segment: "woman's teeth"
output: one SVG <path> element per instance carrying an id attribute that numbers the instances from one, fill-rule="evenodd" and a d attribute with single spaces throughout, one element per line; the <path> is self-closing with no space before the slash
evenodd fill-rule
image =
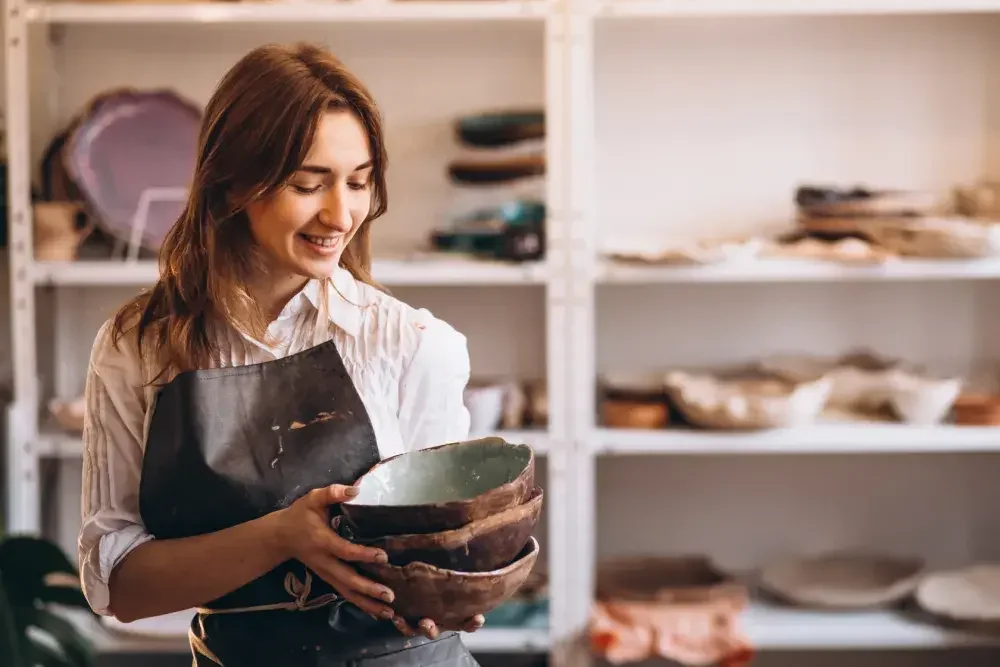
<path id="1" fill-rule="evenodd" d="M 334 247 L 337 243 L 337 239 L 335 238 L 320 236 L 314 236 L 305 234 L 301 234 L 302 237 L 309 242 L 322 247 Z"/>

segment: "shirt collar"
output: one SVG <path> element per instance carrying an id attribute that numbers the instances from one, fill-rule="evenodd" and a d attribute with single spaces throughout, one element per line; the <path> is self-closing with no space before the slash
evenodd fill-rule
<path id="1" fill-rule="evenodd" d="M 362 290 L 356 279 L 344 268 L 338 267 L 330 280 L 331 284 L 327 291 L 327 314 L 331 322 L 352 336 L 357 336 L 361 332 L 362 318 Z M 319 309 L 320 303 L 323 293 L 321 280 L 314 279 L 309 281 L 301 293 L 313 307 Z"/>

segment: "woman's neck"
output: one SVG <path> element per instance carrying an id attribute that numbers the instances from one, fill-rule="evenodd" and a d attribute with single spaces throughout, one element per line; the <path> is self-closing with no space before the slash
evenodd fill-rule
<path id="1" fill-rule="evenodd" d="M 257 303 L 261 312 L 269 323 L 276 319 L 287 304 L 310 281 L 307 277 L 285 271 L 269 271 L 259 277 L 250 287 L 251 294 Z"/>

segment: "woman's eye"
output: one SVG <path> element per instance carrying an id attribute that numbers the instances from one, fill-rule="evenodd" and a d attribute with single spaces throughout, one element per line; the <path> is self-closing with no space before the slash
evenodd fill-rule
<path id="1" fill-rule="evenodd" d="M 349 187 L 354 190 L 366 190 L 369 186 L 368 182 L 356 182 L 351 184 L 350 182 Z"/>
<path id="2" fill-rule="evenodd" d="M 311 186 L 306 186 L 295 184 L 290 184 L 290 186 L 297 192 L 304 194 L 312 194 L 318 192 L 322 186 L 321 185 Z"/>

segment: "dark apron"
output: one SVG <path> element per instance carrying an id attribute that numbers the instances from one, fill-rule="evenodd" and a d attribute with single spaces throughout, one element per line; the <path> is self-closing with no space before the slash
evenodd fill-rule
<path id="1" fill-rule="evenodd" d="M 261 364 L 181 373 L 158 392 L 147 438 L 139 495 L 141 516 L 149 532 L 158 539 L 180 538 L 213 532 L 257 518 L 287 506 L 314 488 L 335 484 L 350 484 L 380 460 L 373 426 L 332 339 L 295 355 Z M 289 561 L 242 587 L 204 606 L 193 619 L 189 634 L 196 667 L 479 667 L 455 632 L 443 632 L 437 640 L 402 635 L 390 622 L 373 619 L 337 596 L 332 587 L 297 561 Z M 318 326 L 327 315 L 320 309 Z"/>

